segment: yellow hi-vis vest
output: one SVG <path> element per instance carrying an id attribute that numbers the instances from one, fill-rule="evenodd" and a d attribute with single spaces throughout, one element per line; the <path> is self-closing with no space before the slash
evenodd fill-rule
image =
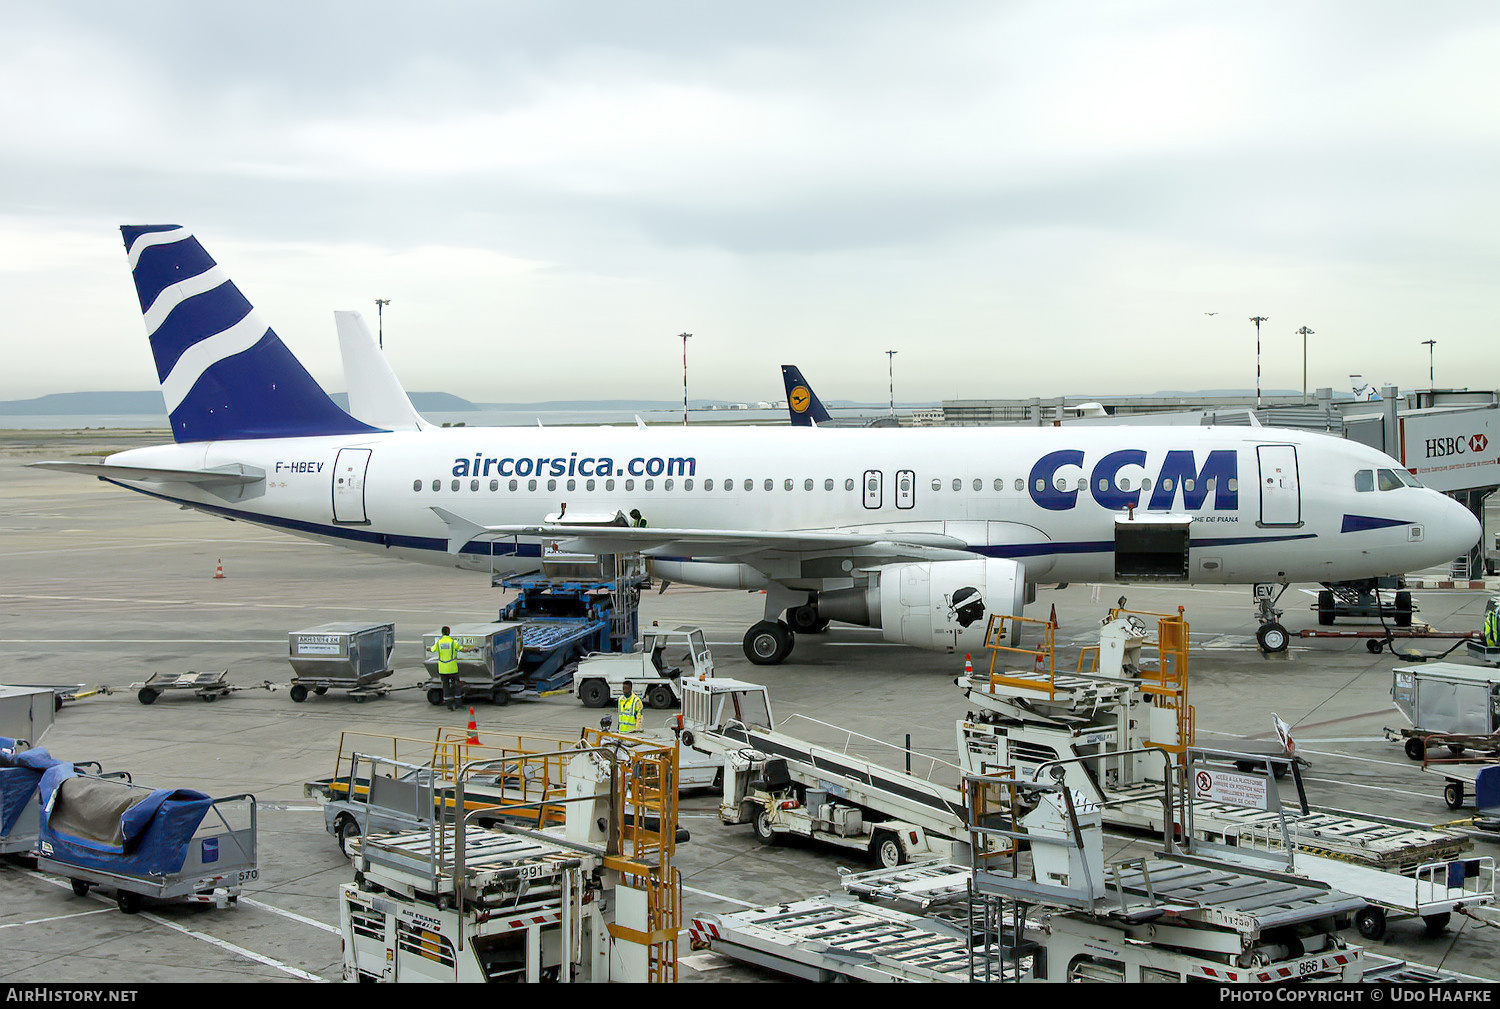
<path id="1" fill-rule="evenodd" d="M 457 657 L 460 647 L 459 643 L 451 636 L 446 635 L 439 637 L 434 647 L 438 658 L 438 675 L 455 675 L 459 672 Z"/>
<path id="2" fill-rule="evenodd" d="M 639 695 L 632 694 L 628 696 L 622 695 L 617 702 L 619 732 L 627 734 L 635 731 L 639 723 L 643 707 L 642 701 Z"/>
<path id="3" fill-rule="evenodd" d="M 1486 614 L 1483 630 L 1483 644 L 1488 647 L 1495 647 L 1500 646 L 1500 611 L 1493 608 Z"/>

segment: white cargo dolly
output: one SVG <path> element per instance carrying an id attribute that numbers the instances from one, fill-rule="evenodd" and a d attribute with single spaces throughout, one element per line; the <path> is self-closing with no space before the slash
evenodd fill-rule
<path id="1" fill-rule="evenodd" d="M 600 708 L 622 695 L 624 681 L 631 681 L 635 692 L 648 708 L 665 709 L 681 704 L 684 680 L 703 680 L 713 677 L 713 660 L 702 629 L 695 625 L 679 625 L 669 629 L 655 626 L 643 632 L 639 647 L 630 653 L 592 653 L 581 660 L 573 674 L 573 692 L 586 707 Z M 681 651 L 682 666 L 671 666 L 671 657 Z"/>

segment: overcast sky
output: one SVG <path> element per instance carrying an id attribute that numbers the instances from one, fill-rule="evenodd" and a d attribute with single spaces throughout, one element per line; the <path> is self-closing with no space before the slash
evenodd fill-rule
<path id="1" fill-rule="evenodd" d="M 152 389 L 156 381 L 117 226 L 174 223 L 191 229 L 327 389 L 343 389 L 332 312 L 387 299 L 386 350 L 408 389 L 441 389 L 481 401 L 681 396 L 681 332 L 687 330 L 693 398 L 780 398 L 779 364 L 798 363 L 825 398 L 885 400 L 888 349 L 894 349 L 898 401 L 1255 386 L 1255 315 L 1263 315 L 1265 388 L 1301 388 L 1302 326 L 1310 326 L 1309 385 L 1346 389 L 1349 372 L 1405 388 L 1427 386 L 1427 339 L 1435 339 L 1438 385 L 1500 386 L 1495 301 L 1500 231 L 1500 5 L 1491 2 L 776 2 L 172 3 L 0 3 L 0 399 L 83 389 Z"/>

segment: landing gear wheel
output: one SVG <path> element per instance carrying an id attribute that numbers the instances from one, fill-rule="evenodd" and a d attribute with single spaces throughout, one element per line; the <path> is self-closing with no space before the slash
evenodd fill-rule
<path id="1" fill-rule="evenodd" d="M 1424 740 L 1417 737 L 1409 737 L 1404 744 L 1403 749 L 1408 758 L 1415 761 L 1421 761 L 1425 758 L 1426 748 Z"/>
<path id="2" fill-rule="evenodd" d="M 138 692 L 137 696 L 140 703 L 144 705 L 150 705 L 154 703 L 159 695 L 156 691 L 146 688 L 141 688 Z"/>
<path id="3" fill-rule="evenodd" d="M 89 881 L 77 879 L 70 880 L 72 890 L 75 896 L 82 897 L 87 896 L 90 890 L 90 885 Z"/>
<path id="4" fill-rule="evenodd" d="M 670 687 L 664 684 L 658 684 L 650 688 L 646 693 L 645 701 L 652 709 L 666 709 L 672 707 L 675 697 Z"/>
<path id="5" fill-rule="evenodd" d="M 816 608 L 811 604 L 790 608 L 786 613 L 787 623 L 795 633 L 820 633 L 826 630 L 831 621 L 820 617 Z"/>
<path id="6" fill-rule="evenodd" d="M 779 622 L 761 621 L 752 626 L 747 632 L 743 641 L 743 649 L 746 656 L 753 665 L 773 665 L 781 663 L 792 651 L 795 639 L 792 631 L 786 624 Z"/>
<path id="7" fill-rule="evenodd" d="M 1260 626 L 1257 630 L 1256 637 L 1259 648 L 1264 654 L 1276 654 L 1286 651 L 1289 641 L 1289 637 L 1284 627 L 1277 622 L 1269 622 Z"/>
<path id="8" fill-rule="evenodd" d="M 510 698 L 509 691 L 503 688 L 497 688 L 491 692 L 491 703 L 497 706 L 504 706 L 508 705 Z"/>
<path id="9" fill-rule="evenodd" d="M 1359 912 L 1355 917 L 1355 927 L 1362 937 L 1373 941 L 1377 941 L 1383 938 L 1386 932 L 1386 913 L 1383 908 L 1368 906 Z"/>
<path id="10" fill-rule="evenodd" d="M 301 703 L 305 701 L 309 692 L 306 686 L 298 684 L 291 687 L 289 691 L 289 695 L 292 701 L 296 703 Z"/>
<path id="11" fill-rule="evenodd" d="M 603 708 L 610 698 L 610 690 L 605 681 L 600 679 L 590 679 L 585 681 L 580 685 L 578 693 L 579 699 L 587 708 Z"/>
<path id="12" fill-rule="evenodd" d="M 205 692 L 199 695 L 201 700 L 207 703 L 213 703 L 219 696 L 217 692 L 208 691 L 210 692 Z"/>
<path id="13" fill-rule="evenodd" d="M 124 914 L 135 914 L 140 910 L 142 902 L 141 895 L 130 891 L 118 890 L 116 900 L 118 909 Z"/>
<path id="14" fill-rule="evenodd" d="M 426 690 L 426 698 L 429 704 L 435 706 L 441 706 L 444 702 L 444 697 L 443 690 L 437 686 Z"/>
<path id="15" fill-rule="evenodd" d="M 358 823 L 351 817 L 343 816 L 338 821 L 336 827 L 336 839 L 342 853 L 347 857 L 349 853 L 348 845 L 350 840 L 360 837 L 361 833 Z"/>
<path id="16" fill-rule="evenodd" d="M 1462 782 L 1450 781 L 1444 785 L 1443 795 L 1446 806 L 1451 810 L 1457 810 L 1463 807 L 1465 796 L 1465 790 Z"/>
<path id="17" fill-rule="evenodd" d="M 1366 645 L 1367 650 L 1373 654 L 1380 654 L 1384 648 L 1386 642 L 1382 639 L 1372 638 L 1367 640 Z"/>
<path id="18" fill-rule="evenodd" d="M 1395 616 L 1394 621 L 1397 627 L 1410 628 L 1412 624 L 1413 607 L 1411 593 L 1407 591 L 1398 591 L 1395 596 Z"/>
<path id="19" fill-rule="evenodd" d="M 1432 937 L 1438 936 L 1447 930 L 1451 919 L 1451 912 L 1444 912 L 1423 916 L 1426 934 Z"/>
<path id="20" fill-rule="evenodd" d="M 882 868 L 894 868 L 905 863 L 907 859 L 905 850 L 898 835 L 885 831 L 876 836 L 872 844 L 872 853 L 879 864 Z"/>
<path id="21" fill-rule="evenodd" d="M 1317 605 L 1318 623 L 1323 626 L 1333 625 L 1335 621 L 1335 600 L 1334 593 L 1330 590 L 1321 590 L 1317 596 Z"/>
<path id="22" fill-rule="evenodd" d="M 762 845 L 776 845 L 778 836 L 770 821 L 769 812 L 765 807 L 760 807 L 755 814 L 752 824 L 752 829 L 755 837 Z"/>

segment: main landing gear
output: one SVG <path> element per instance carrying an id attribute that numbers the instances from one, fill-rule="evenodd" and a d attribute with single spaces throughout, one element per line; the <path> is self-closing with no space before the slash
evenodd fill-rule
<path id="1" fill-rule="evenodd" d="M 767 618 L 753 625 L 747 632 L 743 640 L 744 653 L 751 663 L 757 665 L 774 665 L 782 663 L 792 652 L 797 634 L 824 633 L 831 621 L 821 616 L 814 600 L 785 608 L 785 619 L 771 619 L 772 615 L 781 611 L 772 608 L 776 605 L 768 594 Z"/>

